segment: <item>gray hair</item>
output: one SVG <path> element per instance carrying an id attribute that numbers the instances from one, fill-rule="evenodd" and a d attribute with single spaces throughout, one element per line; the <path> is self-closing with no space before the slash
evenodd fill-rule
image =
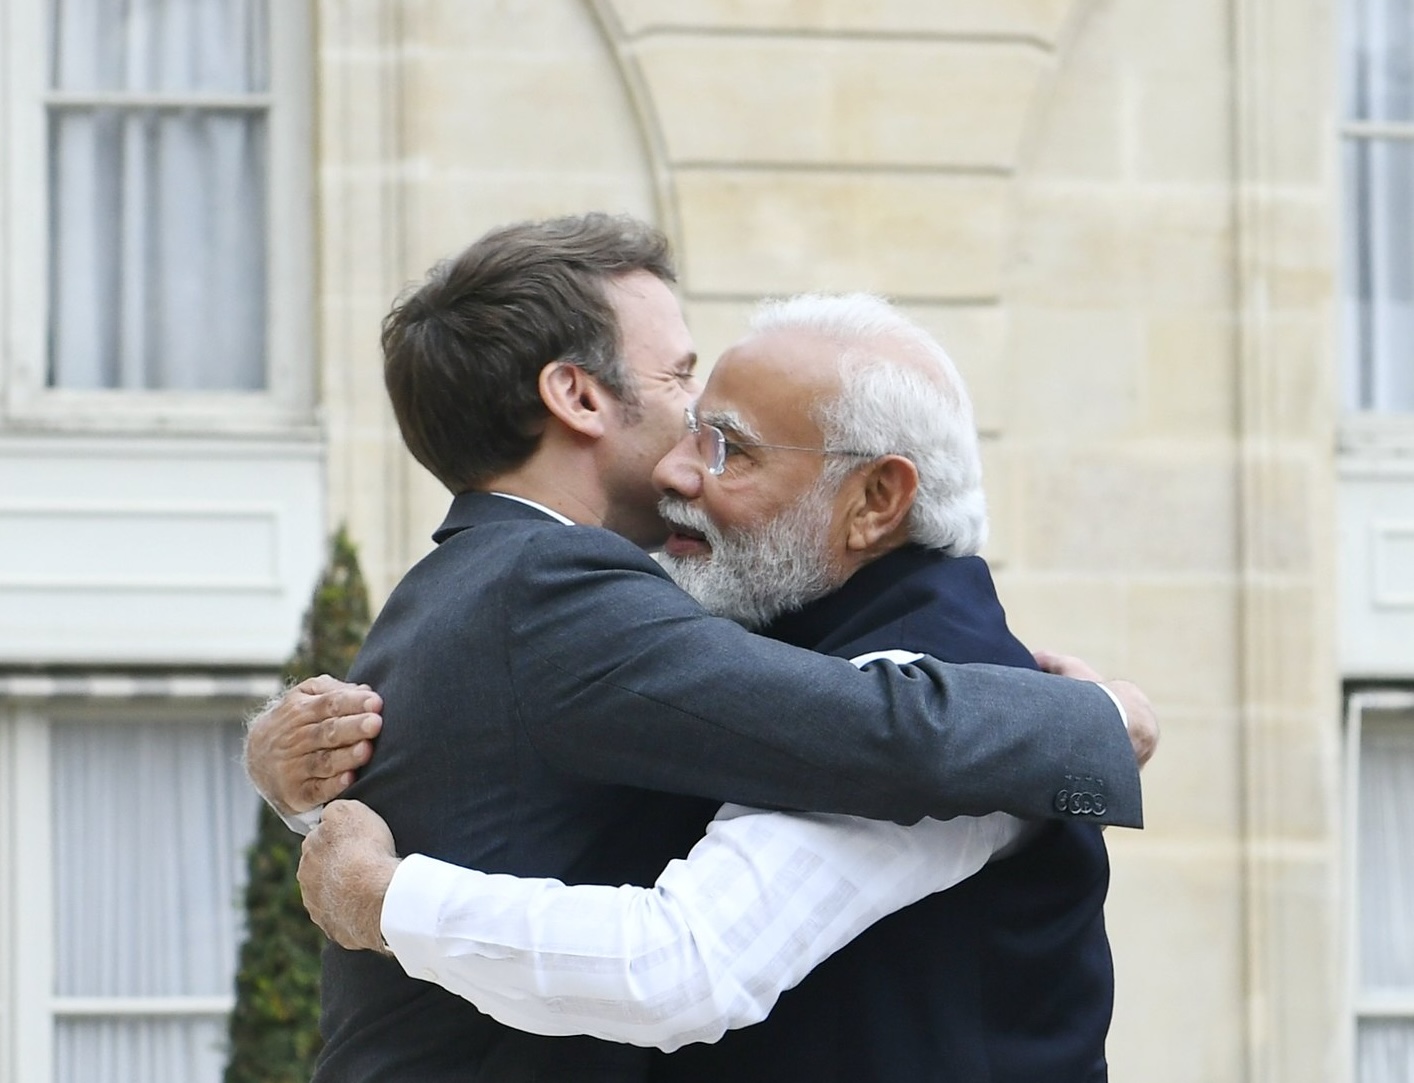
<path id="1" fill-rule="evenodd" d="M 918 491 L 907 521 L 910 541 L 955 556 L 975 555 L 987 537 L 987 519 L 978 441 L 972 406 L 962 379 L 945 351 L 929 333 L 882 298 L 864 292 L 840 295 L 807 294 L 763 303 L 754 314 L 749 328 L 755 333 L 796 330 L 812 332 L 838 341 L 842 392 L 837 400 L 820 405 L 815 412 L 828 449 L 861 451 L 878 456 L 895 453 L 912 461 L 918 472 Z M 826 476 L 836 488 L 855 466 L 855 459 L 827 460 Z M 903 359 L 920 362 L 923 373 Z"/>

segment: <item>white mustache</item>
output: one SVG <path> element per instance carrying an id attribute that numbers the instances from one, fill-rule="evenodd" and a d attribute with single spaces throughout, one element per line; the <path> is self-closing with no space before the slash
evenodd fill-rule
<path id="1" fill-rule="evenodd" d="M 672 528 L 682 528 L 702 534 L 711 542 L 719 540 L 721 535 L 713 522 L 702 510 L 679 498 L 665 496 L 660 500 L 659 507 L 660 517 Z"/>

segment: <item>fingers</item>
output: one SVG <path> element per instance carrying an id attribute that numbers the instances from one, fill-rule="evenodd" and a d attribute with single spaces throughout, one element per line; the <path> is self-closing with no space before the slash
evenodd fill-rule
<path id="1" fill-rule="evenodd" d="M 383 818 L 366 804 L 356 800 L 340 800 L 332 803 L 325 809 L 321 826 L 328 826 L 330 834 L 344 848 L 343 853 L 352 853 L 357 848 L 368 848 L 363 852 L 371 852 L 375 849 L 382 855 L 393 855 L 395 851 L 391 832 Z"/>
<path id="2" fill-rule="evenodd" d="M 386 823 L 368 807 L 356 801 L 335 801 L 326 808 L 321 822 L 303 842 L 297 875 L 305 906 L 312 919 L 330 939 L 350 949 L 384 950 L 380 925 L 383 899 L 398 863 Z"/>
<path id="3" fill-rule="evenodd" d="M 1075 679 L 1104 683 L 1104 677 L 1079 657 L 1041 650 L 1032 653 L 1037 665 L 1046 672 Z"/>
<path id="4" fill-rule="evenodd" d="M 1138 765 L 1142 768 L 1154 754 L 1159 740 L 1159 726 L 1156 713 L 1147 696 L 1136 685 L 1127 681 L 1118 680 L 1104 683 L 1124 705 L 1130 739 Z"/>
<path id="5" fill-rule="evenodd" d="M 301 897 L 311 918 L 326 936 L 330 934 L 321 921 L 317 906 L 313 905 L 318 895 L 315 887 L 318 881 L 318 866 L 321 858 L 320 851 L 322 840 L 323 822 L 312 829 L 303 839 L 296 877 L 301 889 Z"/>
<path id="6" fill-rule="evenodd" d="M 266 707 L 248 726 L 246 745 L 247 771 L 258 789 L 281 813 L 300 812 L 337 796 L 353 781 L 353 772 L 368 762 L 372 753 L 372 740 L 380 732 L 382 699 L 370 689 L 322 675 L 304 680 Z"/>
<path id="7" fill-rule="evenodd" d="M 353 685 L 348 682 L 337 679 L 327 674 L 322 674 L 307 678 L 295 685 L 293 689 L 312 695 L 344 689 L 368 689 L 367 685 Z"/>
<path id="8" fill-rule="evenodd" d="M 286 693 L 276 711 L 281 715 L 289 750 L 295 753 L 319 749 L 332 749 L 350 745 L 375 737 L 381 729 L 381 698 L 370 690 L 340 683 L 340 687 L 317 693 L 307 693 L 299 686 Z"/>
<path id="9" fill-rule="evenodd" d="M 357 776 L 355 770 L 346 770 L 329 776 L 309 775 L 297 783 L 297 790 L 302 803 L 312 807 L 326 804 L 339 798 L 348 787 L 352 785 Z M 364 755 L 365 762 L 370 756 Z"/>

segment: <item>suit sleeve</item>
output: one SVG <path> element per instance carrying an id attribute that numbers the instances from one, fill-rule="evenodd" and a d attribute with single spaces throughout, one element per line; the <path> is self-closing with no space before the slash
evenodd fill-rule
<path id="1" fill-rule="evenodd" d="M 578 777 L 764 807 L 848 814 L 904 822 L 1002 811 L 1025 818 L 1070 818 L 1135 827 L 1142 823 L 1138 775 L 1129 741 L 1114 705 L 1099 686 L 1008 667 L 946 664 L 928 658 L 904 667 L 881 661 L 865 668 L 750 634 L 732 622 L 708 616 L 642 553 L 607 531 L 578 528 L 538 533 L 503 586 L 500 612 L 517 711 L 532 748 L 551 766 Z"/>

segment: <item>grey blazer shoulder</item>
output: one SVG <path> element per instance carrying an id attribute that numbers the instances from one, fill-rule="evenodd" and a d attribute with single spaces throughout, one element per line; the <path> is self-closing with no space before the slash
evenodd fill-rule
<path id="1" fill-rule="evenodd" d="M 849 663 L 750 634 L 731 622 L 709 616 L 636 547 L 608 531 L 585 527 L 527 531 L 517 557 L 504 571 L 497 597 L 515 710 L 532 749 L 551 766 L 582 778 L 768 807 L 847 813 L 902 822 L 1004 811 L 1027 818 L 1073 818 L 1134 827 L 1143 823 L 1138 773 L 1126 734 L 1111 699 L 1095 685 L 1007 667 L 945 664 L 930 659 L 905 667 L 879 662 L 860 670 Z M 474 542 L 457 534 L 442 544 L 453 547 Z"/>

